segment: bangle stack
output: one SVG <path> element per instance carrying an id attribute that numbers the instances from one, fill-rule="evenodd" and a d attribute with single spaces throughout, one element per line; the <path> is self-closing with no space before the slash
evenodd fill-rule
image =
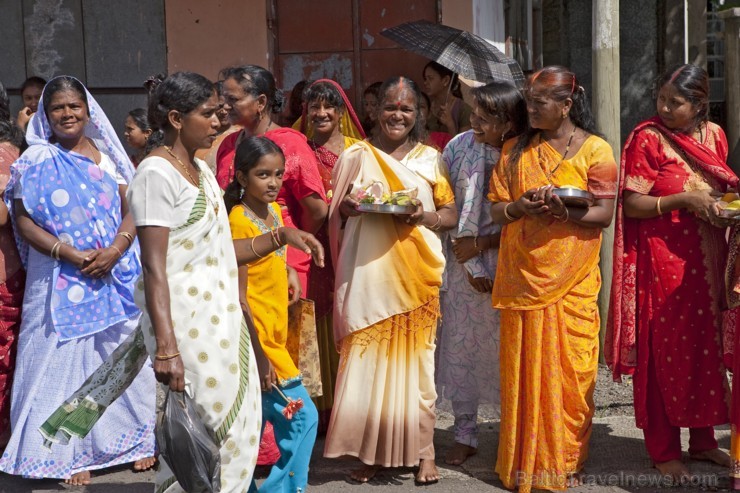
<path id="1" fill-rule="evenodd" d="M 113 249 L 118 253 L 119 257 L 119 258 L 123 256 L 123 254 L 121 250 L 113 244 L 111 244 L 109 248 Z"/>
<path id="2" fill-rule="evenodd" d="M 521 218 L 517 217 L 513 216 L 508 213 L 508 207 L 512 205 L 514 203 L 512 202 L 508 202 L 504 208 L 504 215 L 507 220 L 511 222 L 513 222 Z"/>
<path id="3" fill-rule="evenodd" d="M 277 228 L 272 230 L 271 231 L 271 236 L 276 248 L 278 248 L 282 247 L 282 245 L 280 241 L 278 229 Z"/>
<path id="4" fill-rule="evenodd" d="M 50 256 L 56 260 L 60 260 L 60 252 L 61 248 L 64 243 L 60 240 L 59 239 L 52 247 L 50 251 Z"/>
<path id="5" fill-rule="evenodd" d="M 181 355 L 180 351 L 175 353 L 166 355 L 155 355 L 155 360 L 162 361 L 164 361 L 172 359 Z"/>
<path id="6" fill-rule="evenodd" d="M 130 248 L 134 241 L 134 238 L 132 234 L 124 231 L 117 233 L 116 237 L 117 236 L 121 236 L 128 240 L 128 245 L 127 249 Z"/>

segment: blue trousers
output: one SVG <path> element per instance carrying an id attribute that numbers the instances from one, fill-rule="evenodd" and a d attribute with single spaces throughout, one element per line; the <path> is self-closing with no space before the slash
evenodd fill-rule
<path id="1" fill-rule="evenodd" d="M 302 493 L 306 491 L 310 459 L 317 435 L 318 413 L 314 404 L 302 383 L 298 381 L 281 388 L 282 392 L 293 400 L 302 399 L 304 406 L 289 420 L 281 413 L 286 405 L 285 399 L 275 390 L 262 393 L 263 430 L 265 421 L 269 421 L 273 424 L 276 443 L 281 455 L 279 460 L 272 467 L 269 475 L 258 490 L 267 493 Z M 249 493 L 254 493 L 258 491 L 254 479 L 250 486 Z"/>

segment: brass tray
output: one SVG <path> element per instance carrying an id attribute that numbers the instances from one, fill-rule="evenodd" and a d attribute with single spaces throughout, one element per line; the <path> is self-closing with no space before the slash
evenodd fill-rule
<path id="1" fill-rule="evenodd" d="M 416 210 L 416 206 L 412 205 L 381 204 L 380 204 L 360 203 L 356 208 L 359 212 L 390 214 L 413 214 Z"/>
<path id="2" fill-rule="evenodd" d="M 593 194 L 585 190 L 573 188 L 556 188 L 551 192 L 561 199 L 565 205 L 580 208 L 587 208 L 593 205 L 595 198 Z"/>

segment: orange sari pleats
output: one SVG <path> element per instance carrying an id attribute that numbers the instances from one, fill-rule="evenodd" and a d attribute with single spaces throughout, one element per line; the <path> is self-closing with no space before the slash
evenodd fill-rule
<path id="1" fill-rule="evenodd" d="M 533 488 L 554 489 L 565 489 L 569 475 L 580 471 L 587 457 L 593 411 L 593 393 L 597 374 L 600 320 L 597 308 L 597 298 L 601 283 L 598 266 L 596 266 L 559 301 L 539 310 L 501 310 L 501 351 L 500 355 L 502 399 L 502 417 L 496 471 L 507 488 L 518 487 L 520 492 L 525 493 Z"/>

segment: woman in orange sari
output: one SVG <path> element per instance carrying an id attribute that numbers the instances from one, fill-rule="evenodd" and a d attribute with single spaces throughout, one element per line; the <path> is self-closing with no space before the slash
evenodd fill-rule
<path id="1" fill-rule="evenodd" d="M 333 194 L 332 173 L 341 153 L 347 148 L 365 138 L 365 134 L 350 102 L 341 86 L 335 80 L 321 79 L 312 83 L 304 92 L 303 114 L 294 126 L 307 136 L 309 146 L 315 153 L 327 201 L 330 205 Z M 319 434 L 323 435 L 327 431 L 334 398 L 334 391 L 338 368 L 339 356 L 333 338 L 332 317 L 334 290 L 334 270 L 329 256 L 323 268 L 312 266 L 309 281 L 307 297 L 315 302 L 315 312 L 323 395 L 313 398 L 319 412 Z M 316 234 L 327 252 L 329 250 L 329 239 L 326 222 Z"/>
<path id="2" fill-rule="evenodd" d="M 500 364 L 501 384 L 501 426 L 496 471 L 505 487 L 527 493 L 532 489 L 562 489 L 579 483 L 578 474 L 586 460 L 594 407 L 592 398 L 598 366 L 599 316 L 596 299 L 600 288 L 599 255 L 602 229 L 610 224 L 613 212 L 617 171 L 611 147 L 596 134 L 586 95 L 573 73 L 562 67 L 546 67 L 532 75 L 525 88 L 530 129 L 521 137 L 506 142 L 491 181 L 489 198 L 493 203 L 491 212 L 495 222 L 503 225 L 497 271 L 492 294 L 494 307 L 501 310 Z M 587 190 L 595 196 L 593 205 L 586 208 L 569 207 L 553 192 L 553 188 L 565 186 Z M 572 262 L 573 252 L 579 252 L 579 262 Z"/>
<path id="3" fill-rule="evenodd" d="M 606 355 L 616 380 L 624 374 L 633 374 L 634 400 L 636 423 L 643 431 L 647 450 L 655 466 L 661 473 L 679 481 L 690 476 L 682 460 L 680 427 L 689 428 L 689 456 L 696 460 L 708 460 L 729 466 L 729 456 L 718 449 L 713 426 L 728 422 L 728 390 L 721 338 L 725 324 L 734 328 L 737 314 L 725 311 L 724 267 L 727 258 L 726 225 L 717 218 L 717 197 L 738 184 L 738 179 L 725 163 L 728 147 L 722 128 L 708 121 L 708 77 L 706 71 L 693 65 L 683 65 L 668 72 L 658 81 L 657 116 L 639 124 L 630 135 L 624 148 L 617 219 L 611 313 L 606 340 Z"/>

